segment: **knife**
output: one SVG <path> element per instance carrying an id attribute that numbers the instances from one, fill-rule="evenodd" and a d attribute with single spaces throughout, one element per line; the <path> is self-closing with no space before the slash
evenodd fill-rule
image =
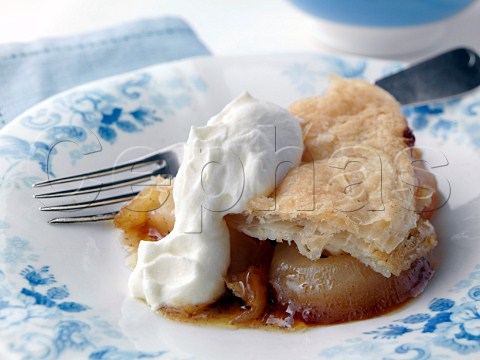
<path id="1" fill-rule="evenodd" d="M 444 100 L 460 96 L 469 92 L 477 88 L 480 84 L 480 58 L 476 52 L 467 48 L 457 48 L 409 66 L 405 69 L 376 81 L 375 84 L 381 87 L 393 95 L 401 105 L 418 105 L 434 101 Z"/>

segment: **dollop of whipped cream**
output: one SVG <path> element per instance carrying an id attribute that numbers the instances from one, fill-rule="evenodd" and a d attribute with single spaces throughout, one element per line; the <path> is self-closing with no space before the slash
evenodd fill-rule
<path id="1" fill-rule="evenodd" d="M 245 209 L 249 200 L 258 195 L 269 195 L 291 167 L 299 165 L 303 150 L 303 140 L 299 120 L 284 109 L 271 103 L 259 101 L 246 92 L 228 104 L 218 115 L 211 118 L 205 127 L 192 127 L 186 145 L 183 162 L 176 177 L 173 189 L 173 197 L 175 205 L 175 223 L 173 231 L 158 242 L 141 241 L 138 250 L 138 262 L 128 282 L 131 296 L 143 299 L 155 310 L 161 308 L 176 308 L 184 310 L 215 302 L 225 292 L 225 277 L 230 263 L 230 249 L 229 232 L 223 216 L 232 213 L 240 213 Z"/>

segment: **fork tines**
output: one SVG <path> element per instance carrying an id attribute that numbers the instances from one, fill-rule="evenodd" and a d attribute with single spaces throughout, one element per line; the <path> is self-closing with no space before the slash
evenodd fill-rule
<path id="1" fill-rule="evenodd" d="M 147 156 L 147 157 L 123 164 L 104 169 L 71 176 L 60 178 L 52 179 L 36 183 L 32 187 L 44 187 L 46 186 L 60 184 L 77 181 L 99 177 L 106 175 L 110 175 L 128 170 L 130 170 L 150 164 L 158 161 L 157 157 L 153 156 Z M 166 165 L 164 160 L 162 158 L 160 166 L 163 167 Z"/>
<path id="2" fill-rule="evenodd" d="M 112 212 L 101 214 L 84 216 L 64 217 L 59 217 L 50 219 L 48 222 L 53 224 L 60 223 L 74 223 L 93 222 L 109 220 L 112 220 L 118 212 L 119 211 L 114 211 L 116 212 Z"/>
<path id="3" fill-rule="evenodd" d="M 138 176 L 122 178 L 118 180 L 86 186 L 80 186 L 72 189 L 63 189 L 46 193 L 34 194 L 35 199 L 52 199 L 78 195 L 84 195 L 102 191 L 113 190 L 142 183 L 148 180 L 153 176 L 162 175 L 175 175 L 178 170 L 179 164 L 179 155 L 177 150 L 183 151 L 183 145 L 177 144 L 166 150 L 160 151 L 130 162 L 108 168 L 76 175 L 44 181 L 34 184 L 33 187 L 37 188 L 87 180 L 128 171 L 141 167 L 150 166 L 147 172 Z M 127 193 L 117 194 L 108 197 L 98 198 L 98 193 L 93 200 L 39 207 L 43 211 L 65 211 L 82 210 L 102 206 L 115 204 L 127 201 L 138 195 L 139 191 L 132 191 Z M 90 222 L 108 220 L 112 219 L 118 211 L 106 212 L 108 213 L 66 217 L 60 217 L 49 220 L 50 223 L 65 223 Z M 155 166 L 152 171 L 151 166 Z"/>

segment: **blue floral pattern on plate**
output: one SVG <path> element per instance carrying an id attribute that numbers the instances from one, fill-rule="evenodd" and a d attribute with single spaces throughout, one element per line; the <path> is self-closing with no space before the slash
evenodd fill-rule
<path id="1" fill-rule="evenodd" d="M 468 297 L 463 299 L 458 303 L 454 300 L 447 298 L 434 298 L 428 308 L 429 312 L 413 314 L 389 324 L 380 327 L 374 330 L 364 332 L 365 335 L 370 335 L 372 339 L 377 341 L 380 346 L 368 348 L 363 347 L 368 339 L 353 339 L 346 341 L 347 345 L 341 345 L 330 348 L 324 350 L 321 355 L 330 358 L 346 358 L 345 353 L 353 353 L 361 348 L 364 356 L 374 357 L 380 352 L 385 353 L 385 346 L 380 345 L 388 344 L 390 348 L 392 344 L 397 344 L 389 359 L 393 359 L 395 354 L 411 352 L 416 354 L 412 359 L 427 359 L 432 357 L 439 358 L 443 356 L 436 354 L 436 347 L 442 347 L 450 350 L 453 357 L 477 353 L 480 351 L 480 284 L 470 288 L 467 293 Z M 398 344 L 399 339 L 414 336 L 415 344 L 409 343 Z"/>
<path id="2" fill-rule="evenodd" d="M 68 268 L 75 260 L 62 258 L 71 251 L 87 260 L 79 266 L 97 266 L 96 271 L 113 273 L 106 283 L 115 283 L 119 262 L 107 257 L 115 250 L 105 241 L 92 241 L 93 235 L 83 236 L 77 231 L 48 227 L 38 213 L 31 197 L 31 185 L 47 176 L 55 176 L 65 165 L 74 166 L 87 154 L 103 151 L 114 155 L 124 150 L 126 146 L 141 144 L 145 141 L 156 147 L 160 139 L 176 142 L 185 139 L 190 124 L 200 125 L 230 99 L 245 89 L 264 94 L 273 94 L 271 100 L 285 105 L 297 98 L 317 94 L 326 88 L 328 75 L 333 72 L 343 76 L 373 79 L 398 69 L 402 64 L 354 58 L 305 54 L 280 57 L 256 58 L 253 66 L 251 60 L 239 58 L 232 62 L 219 59 L 191 60 L 142 70 L 71 90 L 35 107 L 0 131 L 0 191 L 10 211 L 0 208 L 0 354 L 27 359 L 53 359 L 77 357 L 95 359 L 186 358 L 195 359 L 205 358 L 190 350 L 181 351 L 165 343 L 143 349 L 135 337 L 136 331 L 126 332 L 118 322 L 119 308 L 104 309 L 94 294 L 88 294 Z M 369 320 L 357 331 L 346 336 L 345 326 L 321 328 L 312 331 L 312 338 L 322 337 L 324 331 L 332 338 L 338 338 L 336 345 L 314 341 L 309 341 L 310 358 L 355 358 L 412 359 L 478 357 L 480 352 L 480 264 L 464 261 L 460 272 L 443 287 L 432 295 L 423 294 L 419 300 L 424 303 L 407 305 L 399 316 Z M 427 145 L 463 151 L 470 157 L 480 149 L 480 96 L 473 95 L 460 100 L 403 109 L 418 139 L 427 140 Z M 470 246 L 475 240 L 475 229 L 468 225 L 465 230 L 440 241 L 462 241 Z M 278 359 L 291 358 L 296 349 L 275 349 L 278 343 L 265 341 Z M 237 355 L 247 356 L 243 349 L 237 353 L 230 353 L 238 342 L 235 334 L 231 344 L 223 338 L 218 341 L 233 358 Z M 461 203 L 469 204 L 468 213 L 479 208 L 474 203 L 476 192 Z M 199 343 L 207 343 L 212 336 L 206 328 L 196 335 L 202 337 Z M 262 334 L 252 329 L 253 335 L 242 332 L 238 336 L 248 337 L 252 343 Z M 93 227 L 90 233 L 105 237 L 112 232 Z M 225 353 L 209 353 L 208 359 L 225 358 Z M 66 251 L 55 258 L 50 252 L 58 247 Z M 74 239 L 62 239 L 64 230 Z M 96 282 L 96 278 L 90 274 L 85 281 Z M 92 258 L 103 266 L 88 263 Z M 73 149 L 67 146 L 72 143 L 76 145 Z"/>
<path id="3" fill-rule="evenodd" d="M 99 89 L 90 89 L 86 91 L 74 91 L 53 101 L 48 107 L 39 109 L 17 120 L 24 128 L 38 131 L 40 140 L 29 142 L 19 137 L 10 135 L 0 135 L 0 156 L 12 162 L 11 168 L 3 174 L 0 186 L 9 187 L 31 186 L 39 178 L 29 179 L 22 177 L 23 181 L 9 180 L 9 174 L 20 161 L 31 160 L 37 162 L 43 172 L 50 176 L 55 176 L 54 170 L 49 165 L 57 151 L 57 146 L 64 142 L 72 142 L 80 147 L 70 152 L 70 159 L 73 165 L 82 155 L 102 150 L 102 143 L 114 144 L 120 133 L 126 134 L 143 132 L 146 128 L 163 121 L 163 116 L 174 116 L 179 111 L 191 105 L 194 92 L 205 92 L 207 88 L 206 82 L 201 76 L 193 75 L 187 79 L 180 77 L 170 77 L 159 83 L 152 81 L 154 75 L 141 71 L 116 84 L 109 92 Z M 154 91 L 154 86 L 159 88 Z"/>
<path id="4" fill-rule="evenodd" d="M 69 315 L 88 311 L 90 306 L 69 300 L 70 292 L 67 285 L 59 284 L 48 266 L 35 267 L 28 265 L 19 272 L 24 281 L 24 285 L 15 287 L 8 283 L 4 272 L 0 270 L 0 336 L 15 337 L 15 342 L 11 341 L 8 346 L 13 353 L 21 355 L 23 359 L 55 359 L 60 357 L 68 351 L 79 352 L 89 351 L 89 359 L 124 359 L 157 358 L 165 352 L 152 353 L 133 351 L 124 351 L 115 346 L 108 346 L 98 347 L 91 338 L 91 334 L 93 326 L 84 320 L 78 320 Z M 26 257 L 22 252 L 21 256 L 8 252 L 9 257 L 3 261 L 9 265 L 13 261 L 20 265 L 26 261 L 39 258 L 33 254 Z M 21 248 L 26 252 L 32 252 L 27 240 L 16 238 L 10 239 L 9 247 Z"/>
<path id="5" fill-rule="evenodd" d="M 331 74 L 338 74 L 347 78 L 364 78 L 367 65 L 367 61 L 360 59 L 347 59 L 322 56 L 318 56 L 313 59 L 313 62 L 310 58 L 308 62 L 295 62 L 289 65 L 283 70 L 282 75 L 286 76 L 299 92 L 303 96 L 313 96 L 319 94 L 324 89 L 319 86 L 325 86 L 325 81 L 320 81 Z"/>

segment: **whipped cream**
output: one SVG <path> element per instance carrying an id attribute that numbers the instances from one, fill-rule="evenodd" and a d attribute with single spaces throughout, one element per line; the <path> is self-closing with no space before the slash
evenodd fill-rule
<path id="1" fill-rule="evenodd" d="M 184 159 L 174 183 L 173 196 L 175 207 L 175 223 L 173 231 L 159 242 L 141 241 L 138 250 L 138 262 L 128 282 L 131 296 L 143 299 L 155 310 L 162 307 L 186 309 L 200 305 L 210 304 L 217 300 L 225 291 L 224 279 L 230 263 L 230 249 L 229 232 L 223 216 L 232 213 L 240 213 L 245 209 L 249 200 L 258 195 L 269 195 L 291 167 L 299 165 L 303 149 L 302 133 L 298 119 L 279 106 L 254 99 L 249 93 L 244 93 L 229 104 L 217 115 L 211 118 L 205 127 L 191 128 L 185 150 Z"/>

